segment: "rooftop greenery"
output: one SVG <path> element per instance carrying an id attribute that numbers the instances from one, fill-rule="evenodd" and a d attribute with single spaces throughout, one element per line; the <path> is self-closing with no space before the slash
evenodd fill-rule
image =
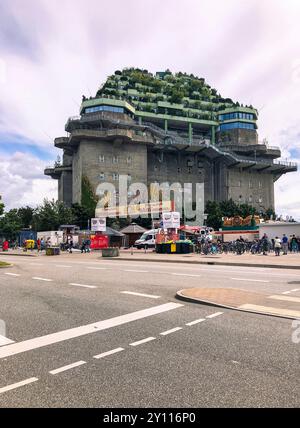
<path id="1" fill-rule="evenodd" d="M 106 81 L 99 89 L 96 95 L 96 98 L 100 97 L 125 100 L 134 106 L 137 111 L 166 114 L 171 110 L 173 115 L 203 119 L 215 119 L 217 112 L 232 107 L 243 107 L 243 105 L 233 101 L 231 98 L 224 98 L 219 94 L 217 90 L 209 86 L 204 79 L 190 74 L 179 72 L 174 74 L 169 70 L 162 72 L 158 72 L 154 75 L 147 70 L 143 70 L 138 68 L 126 68 L 121 71 L 118 70 L 112 75 L 108 77 Z M 246 107 L 253 108 L 251 105 Z"/>

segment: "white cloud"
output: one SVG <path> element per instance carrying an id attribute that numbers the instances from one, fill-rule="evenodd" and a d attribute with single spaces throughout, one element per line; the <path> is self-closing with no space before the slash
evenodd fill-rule
<path id="1" fill-rule="evenodd" d="M 43 176 L 44 162 L 37 158 L 24 153 L 17 152 L 10 156 L 0 156 L 0 172 L 1 192 L 2 200 L 7 210 L 11 208 L 20 207 L 26 205 L 34 206 L 42 202 L 44 198 L 57 198 L 57 182 L 49 178 Z"/>

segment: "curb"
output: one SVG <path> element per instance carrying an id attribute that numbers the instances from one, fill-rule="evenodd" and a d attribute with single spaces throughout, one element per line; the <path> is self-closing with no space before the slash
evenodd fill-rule
<path id="1" fill-rule="evenodd" d="M 300 270 L 300 266 L 293 265 L 287 266 L 289 265 L 282 265 L 264 264 L 244 263 L 226 262 L 204 261 L 197 261 L 193 260 L 189 261 L 181 260 L 167 260 L 141 259 L 137 259 L 133 257 L 108 257 L 105 259 L 115 260 L 134 261 L 147 262 L 170 263 L 198 264 L 213 265 L 232 266 L 251 267 L 268 268 L 289 269 Z"/>
<path id="2" fill-rule="evenodd" d="M 185 301 L 192 303 L 196 303 L 223 308 L 236 311 L 243 312 L 251 313 L 259 315 L 276 317 L 280 318 L 289 319 L 295 320 L 296 318 L 291 316 L 285 315 L 281 315 L 270 313 L 257 311 L 246 309 L 240 309 L 240 308 L 213 302 L 211 301 L 206 300 L 197 298 L 188 297 L 183 294 L 182 293 L 183 290 L 179 290 L 174 297 L 180 300 Z"/>
<path id="3" fill-rule="evenodd" d="M 28 257 L 38 257 L 37 255 L 33 254 L 24 254 L 14 253 L 0 252 L 0 256 L 4 255 L 5 256 L 13 256 Z"/>

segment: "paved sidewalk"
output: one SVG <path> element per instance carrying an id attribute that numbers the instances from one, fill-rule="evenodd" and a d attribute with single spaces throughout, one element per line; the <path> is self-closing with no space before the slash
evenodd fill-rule
<path id="1" fill-rule="evenodd" d="M 190 301 L 197 303 L 201 303 L 243 311 L 275 316 L 285 318 L 295 319 L 300 318 L 300 297 L 284 294 L 275 294 L 271 295 L 266 293 L 259 293 L 241 289 L 223 288 L 193 288 L 189 289 L 184 289 L 177 292 L 177 298 Z M 300 280 L 298 288 L 292 291 L 300 291 Z"/>

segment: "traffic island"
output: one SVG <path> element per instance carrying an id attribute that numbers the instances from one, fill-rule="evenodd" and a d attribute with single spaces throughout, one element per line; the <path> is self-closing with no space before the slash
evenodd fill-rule
<path id="1" fill-rule="evenodd" d="M 189 289 L 182 289 L 176 293 L 176 297 L 182 300 L 241 311 L 284 318 L 293 319 L 300 318 L 300 298 L 289 295 L 275 294 L 271 295 L 266 293 L 259 293 L 240 289 L 226 288 L 191 288 Z"/>

